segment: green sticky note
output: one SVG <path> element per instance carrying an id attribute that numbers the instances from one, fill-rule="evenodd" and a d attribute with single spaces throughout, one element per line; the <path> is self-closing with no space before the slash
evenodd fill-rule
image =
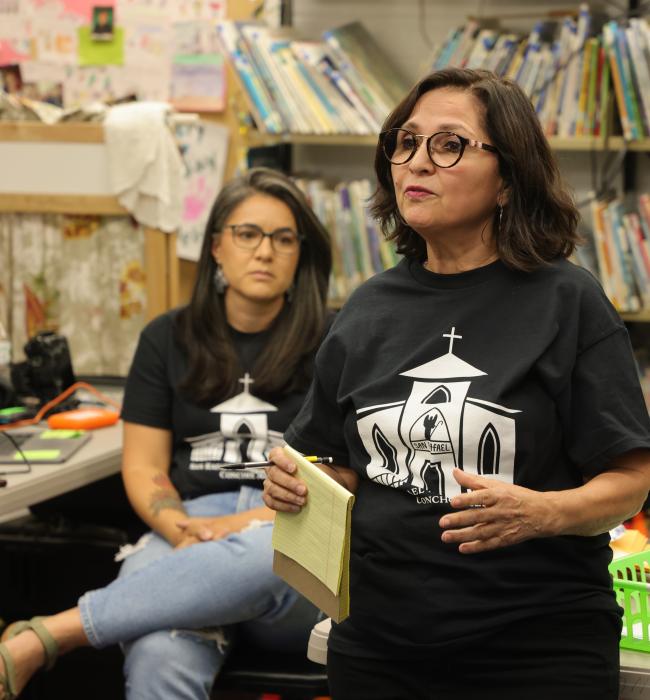
<path id="1" fill-rule="evenodd" d="M 72 429 L 52 429 L 43 431 L 39 436 L 40 439 L 72 439 L 80 437 L 83 431 Z"/>
<path id="2" fill-rule="evenodd" d="M 22 454 L 16 451 L 13 456 L 13 460 L 22 462 L 26 460 L 31 461 L 49 461 L 58 459 L 60 457 L 61 451 L 57 449 L 36 449 L 32 450 L 23 450 Z"/>
<path id="3" fill-rule="evenodd" d="M 0 409 L 0 416 L 8 416 L 15 415 L 20 413 L 24 413 L 26 409 L 23 407 L 7 407 L 9 408 Z"/>
<path id="4" fill-rule="evenodd" d="M 98 41 L 93 39 L 91 33 L 91 28 L 87 26 L 78 27 L 78 48 L 79 66 L 123 65 L 124 59 L 124 30 L 120 27 L 114 29 L 113 38 L 111 41 Z"/>

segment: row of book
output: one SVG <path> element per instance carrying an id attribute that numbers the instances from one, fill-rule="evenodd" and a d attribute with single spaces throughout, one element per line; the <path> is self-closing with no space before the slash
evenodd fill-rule
<path id="1" fill-rule="evenodd" d="M 650 136 L 650 26 L 646 19 L 632 18 L 625 22 L 594 20 L 587 4 L 582 4 L 576 18 L 566 17 L 559 21 L 537 22 L 527 36 L 484 26 L 477 20 L 470 20 L 462 27 L 454 28 L 434 52 L 431 62 L 432 70 L 450 66 L 487 69 L 517 82 L 531 99 L 547 135 L 565 136 L 598 135 L 611 130 L 609 107 L 612 98 L 615 102 L 624 137 L 631 140 Z"/>
<path id="2" fill-rule="evenodd" d="M 627 208 L 620 198 L 605 200 L 594 198 L 590 205 L 590 224 L 584 232 L 585 243 L 576 250 L 575 261 L 588 269 L 601 280 L 604 291 L 618 310 L 624 313 L 634 313 L 650 308 L 650 193 L 641 193 L 633 205 Z M 369 179 L 344 182 L 331 186 L 321 179 L 296 178 L 296 182 L 306 195 L 315 212 L 332 237 L 333 268 L 330 286 L 330 298 L 341 302 L 361 283 L 377 273 L 394 266 L 400 259 L 392 242 L 387 241 L 369 210 L 374 187 Z"/>
<path id="3" fill-rule="evenodd" d="M 369 210 L 369 201 L 375 189 L 368 179 L 337 183 L 333 188 L 320 179 L 299 179 L 295 180 L 306 195 L 315 212 L 332 237 L 333 269 L 330 284 L 330 298 L 337 302 L 344 300 L 359 284 L 377 273 L 394 266 L 399 260 L 394 244 L 386 240 Z"/>
<path id="4" fill-rule="evenodd" d="M 650 193 L 638 194 L 633 206 L 626 206 L 619 197 L 609 200 L 595 199 L 590 203 L 591 225 L 591 235 L 587 237 L 587 243 L 576 251 L 576 261 L 591 270 L 601 281 L 604 291 L 619 311 L 635 313 L 650 308 Z"/>
<path id="5" fill-rule="evenodd" d="M 388 113 L 407 91 L 408 84 L 386 57 L 371 35 L 360 22 L 354 22 L 325 32 L 321 41 L 300 40 L 290 28 L 273 29 L 261 23 L 225 21 L 217 24 L 217 32 L 224 50 L 243 89 L 256 128 L 263 133 L 325 134 L 376 134 Z"/>

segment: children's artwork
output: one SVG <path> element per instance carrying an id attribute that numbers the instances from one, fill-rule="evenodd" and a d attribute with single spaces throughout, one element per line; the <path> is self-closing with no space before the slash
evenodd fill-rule
<path id="1" fill-rule="evenodd" d="M 221 111 L 225 106 L 225 65 L 215 27 L 216 21 L 225 18 L 227 0 L 0 0 L 0 66 L 12 67 L 6 72 L 22 70 L 24 64 L 49 64 L 53 69 L 65 67 L 62 90 L 60 80 L 52 80 L 47 77 L 28 80 L 23 75 L 21 80 L 32 99 L 43 98 L 57 105 L 63 99 L 64 108 L 78 107 L 86 95 L 101 100 L 137 99 L 141 100 L 172 101 L 175 107 L 183 111 Z M 96 73 L 100 67 L 117 68 L 118 72 Z M 13 92 L 15 82 L 13 73 L 6 81 Z"/>
<path id="2" fill-rule="evenodd" d="M 17 39 L 0 39 L 0 66 L 12 65 L 31 58 L 29 40 Z"/>
<path id="3" fill-rule="evenodd" d="M 65 71 L 64 92 L 64 103 L 66 107 L 78 107 L 96 101 L 110 101 L 125 94 L 124 78 L 121 71 L 116 66 L 92 66 L 79 68 L 66 65 Z"/>
<path id="4" fill-rule="evenodd" d="M 225 0 L 174 0 L 169 6 L 169 10 L 173 22 L 177 22 L 191 20 L 200 20 L 210 22 L 216 22 L 225 19 L 226 4 Z"/>
<path id="5" fill-rule="evenodd" d="M 22 95 L 30 99 L 49 103 L 59 107 L 63 107 L 63 96 L 64 66 L 42 62 L 29 61 L 21 63 L 23 86 Z"/>
<path id="6" fill-rule="evenodd" d="M 75 21 L 79 24 L 89 24 L 92 20 L 92 15 L 93 9 L 96 4 L 96 0 L 29 0 L 29 4 L 35 16 L 41 15 L 46 12 L 52 19 L 67 19 Z M 110 0 L 102 4 L 111 6 L 114 4 Z"/>
<path id="7" fill-rule="evenodd" d="M 223 111 L 225 104 L 225 68 L 223 56 L 218 53 L 208 55 L 176 56 L 173 61 L 171 78 L 170 99 L 175 108 L 181 111 Z"/>
<path id="8" fill-rule="evenodd" d="M 34 40 L 35 54 L 41 63 L 75 65 L 78 60 L 78 24 L 71 20 L 52 22 L 45 18 L 34 18 L 31 23 L 32 33 Z"/>
<path id="9" fill-rule="evenodd" d="M 206 225 L 212 205 L 222 185 L 228 149 L 228 129 L 220 125 L 204 121 L 180 125 L 176 126 L 176 136 L 186 169 L 184 179 L 183 209 L 182 220 L 177 239 L 177 255 L 185 260 L 198 261 Z"/>
<path id="10" fill-rule="evenodd" d="M 24 20 L 20 11 L 20 5 L 19 0 L 0 0 L 0 38 L 8 38 L 19 37 L 24 34 Z"/>
<path id="11" fill-rule="evenodd" d="M 136 68 L 147 67 L 161 69 L 170 63 L 170 43 L 171 33 L 169 24 L 162 21 L 142 19 L 128 21 L 125 25 L 125 66 Z"/>

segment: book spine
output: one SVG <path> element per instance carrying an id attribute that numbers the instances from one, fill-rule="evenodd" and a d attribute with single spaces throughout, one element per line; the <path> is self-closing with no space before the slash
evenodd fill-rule
<path id="1" fill-rule="evenodd" d="M 604 45 L 601 43 L 599 54 L 599 80 L 598 103 L 596 115 L 596 124 L 594 130 L 594 135 L 599 136 L 604 135 L 609 128 L 608 120 L 610 97 L 610 85 L 611 81 L 610 72 L 610 63 Z"/>
<path id="2" fill-rule="evenodd" d="M 248 97 L 249 105 L 259 130 L 271 133 L 278 133 L 284 130 L 285 126 L 280 116 L 273 106 L 269 95 L 267 95 L 264 88 L 256 74 L 250 61 L 241 48 L 239 33 L 233 22 L 225 21 L 217 24 L 218 36 L 235 69 L 235 75 L 239 78 L 245 93 Z"/>
<path id="3" fill-rule="evenodd" d="M 627 38 L 624 28 L 618 27 L 616 31 L 617 48 L 619 53 L 622 70 L 622 81 L 628 114 L 632 130 L 632 139 L 642 138 L 643 134 L 643 128 L 638 106 L 636 90 L 633 77 L 627 44 Z"/>
<path id="4" fill-rule="evenodd" d="M 638 23 L 630 19 L 631 26 L 626 30 L 627 42 L 630 53 L 630 60 L 632 72 L 635 77 L 635 83 L 637 94 L 640 98 L 639 103 L 643 129 L 645 135 L 650 135 L 650 68 L 644 55 L 642 46 L 643 36 L 638 27 Z"/>
<path id="5" fill-rule="evenodd" d="M 614 299 L 613 280 L 613 273 L 606 242 L 604 229 L 603 212 L 606 204 L 594 198 L 590 206 L 591 210 L 593 238 L 599 273 L 599 277 L 605 293 L 610 300 Z"/>
<path id="6" fill-rule="evenodd" d="M 599 60 L 600 54 L 600 42 L 598 38 L 592 38 L 591 43 L 590 60 L 588 90 L 584 128 L 583 133 L 590 135 L 594 134 L 596 119 L 597 91 L 599 82 L 599 75 L 601 68 Z"/>
<path id="7" fill-rule="evenodd" d="M 623 85 L 622 72 L 616 38 L 615 34 L 616 30 L 616 24 L 611 22 L 603 26 L 603 39 L 609 61 L 609 67 L 614 87 L 615 95 L 624 136 L 627 139 L 633 139 L 634 137 L 627 107 L 625 94 Z"/>

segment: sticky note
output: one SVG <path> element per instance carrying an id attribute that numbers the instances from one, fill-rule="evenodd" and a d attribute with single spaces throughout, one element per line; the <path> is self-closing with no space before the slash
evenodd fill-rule
<path id="1" fill-rule="evenodd" d="M 26 411 L 25 407 L 7 407 L 9 408 L 0 409 L 0 416 L 12 416 L 20 413 L 24 413 Z"/>
<path id="2" fill-rule="evenodd" d="M 22 453 L 16 451 L 13 456 L 13 460 L 22 462 L 26 460 L 31 461 L 49 461 L 57 459 L 60 457 L 61 451 L 57 449 L 36 449 L 32 450 L 23 450 Z"/>
<path id="3" fill-rule="evenodd" d="M 83 433 L 83 431 L 71 429 L 54 429 L 48 430 L 42 432 L 39 436 L 40 439 L 72 439 L 80 437 Z"/>

